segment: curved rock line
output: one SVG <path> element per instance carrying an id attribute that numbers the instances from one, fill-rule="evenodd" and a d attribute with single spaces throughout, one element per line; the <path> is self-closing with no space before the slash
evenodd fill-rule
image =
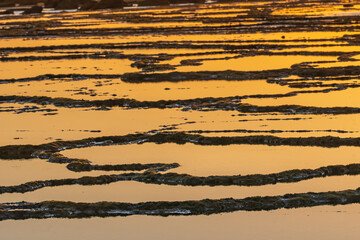
<path id="1" fill-rule="evenodd" d="M 195 81 L 206 80 L 255 80 L 273 78 L 280 78 L 287 77 L 291 75 L 296 75 L 300 77 L 319 77 L 323 78 L 327 77 L 350 76 L 356 76 L 360 75 L 360 68 L 357 66 L 333 67 L 325 68 L 313 68 L 303 67 L 299 64 L 296 68 L 288 69 L 281 69 L 257 71 L 235 71 L 231 70 L 223 71 L 209 71 L 187 72 L 154 73 L 150 74 L 134 73 L 126 73 L 121 77 L 122 81 L 132 83 L 155 82 L 175 82 L 197 80 Z"/>
<path id="2" fill-rule="evenodd" d="M 220 213 L 239 211 L 252 211 L 273 210 L 285 208 L 296 208 L 329 205 L 343 205 L 356 203 L 360 203 L 360 188 L 354 190 L 334 191 L 329 192 L 288 194 L 280 196 L 250 197 L 241 199 L 236 199 L 230 198 L 213 200 L 209 199 L 194 201 L 185 201 L 165 202 L 167 201 L 134 203 L 116 202 L 78 203 L 73 202 L 49 201 L 34 203 L 27 202 L 5 203 L 0 204 L 0 220 L 10 220 L 29 219 L 33 218 L 37 219 L 52 218 L 85 218 L 98 216 L 99 217 L 124 216 L 137 215 L 155 215 L 160 216 L 183 215 L 206 215 Z"/>
<path id="3" fill-rule="evenodd" d="M 183 132 L 192 134 L 211 133 L 274 133 L 272 134 L 281 133 L 330 133 L 337 133 L 344 134 L 353 133 L 357 133 L 360 131 L 354 131 L 338 130 L 334 130 L 330 129 L 326 130 L 257 130 L 239 129 L 234 129 L 230 130 L 193 130 L 185 131 Z"/>
<path id="4" fill-rule="evenodd" d="M 68 168 L 74 171 L 86 171 L 97 170 L 116 171 L 120 170 L 127 171 L 149 169 L 142 173 L 127 173 L 107 175 L 103 175 L 94 177 L 86 176 L 80 178 L 49 180 L 35 181 L 13 186 L 0 186 L 0 194 L 9 193 L 23 193 L 30 192 L 47 187 L 51 187 L 77 185 L 100 185 L 123 181 L 134 181 L 152 184 L 176 185 L 189 186 L 259 186 L 273 184 L 298 182 L 315 178 L 321 178 L 334 176 L 355 175 L 360 175 L 360 164 L 338 165 L 322 167 L 315 169 L 296 169 L 270 174 L 256 174 L 241 176 L 242 175 L 224 176 L 215 176 L 199 177 L 186 174 L 170 173 L 160 173 L 180 166 L 176 163 L 168 164 L 143 164 L 121 165 L 93 165 L 86 163 L 75 162 L 68 165 Z"/>
<path id="5" fill-rule="evenodd" d="M 360 68 L 357 66 L 335 67 L 323 68 L 316 68 L 308 67 L 308 65 L 296 64 L 291 68 L 257 71 L 236 71 L 232 70 L 220 71 L 208 71 L 186 72 L 152 73 L 136 73 L 114 74 L 46 74 L 33 77 L 13 79 L 0 79 L 1 84 L 7 83 L 24 82 L 50 80 L 65 79 L 82 80 L 91 78 L 96 79 L 108 79 L 121 78 L 122 81 L 130 83 L 162 82 L 200 81 L 213 80 L 242 81 L 240 80 L 257 80 L 264 79 L 273 82 L 281 81 L 282 78 L 294 75 L 304 78 L 310 77 L 315 78 L 321 78 L 324 80 L 329 77 L 346 77 L 350 76 L 355 77 L 359 77 L 360 73 Z"/>
<path id="6" fill-rule="evenodd" d="M 231 40 L 199 41 L 196 40 L 192 41 L 165 41 L 143 42 L 113 43 L 102 43 L 80 44 L 58 45 L 27 47 L 4 47 L 0 48 L 0 52 L 13 53 L 20 53 L 42 51 L 66 50 L 87 49 L 100 49 L 104 50 L 111 49 L 152 49 L 165 49 L 172 48 L 176 49 L 180 48 L 187 49 L 201 49 L 205 48 L 210 49 L 234 47 L 246 49 L 253 49 L 257 50 L 258 48 L 262 49 L 293 48 L 321 47 L 328 46 L 344 46 L 343 42 L 348 42 L 353 35 L 344 35 L 344 37 L 338 38 L 310 39 L 296 39 L 288 40 L 284 39 L 280 40 L 238 40 Z M 330 44 L 316 44 L 310 45 L 306 44 L 300 45 L 284 45 L 278 43 L 300 42 L 324 42 L 333 41 L 338 43 Z M 229 43 L 234 43 L 238 44 L 239 43 L 247 43 L 244 45 L 229 45 Z M 360 43 L 356 42 L 348 43 L 356 46 L 360 44 Z M 276 43 L 278 44 L 268 44 L 270 43 Z"/>
<path id="7" fill-rule="evenodd" d="M 180 108 L 184 111 L 194 110 L 205 111 L 223 110 L 226 111 L 236 111 L 244 113 L 270 113 L 299 114 L 316 114 L 314 115 L 327 114 L 337 115 L 342 114 L 355 114 L 360 113 L 360 108 L 356 107 L 321 107 L 294 105 L 264 106 L 251 105 L 246 103 L 241 103 L 241 99 L 256 98 L 275 98 L 296 96 L 298 92 L 292 92 L 285 94 L 253 95 L 245 96 L 227 97 L 211 98 L 213 97 L 204 98 L 181 100 L 140 101 L 133 99 L 124 98 L 103 100 L 79 100 L 68 98 L 54 98 L 42 96 L 0 96 L 0 103 L 31 103 L 43 105 L 53 105 L 57 107 L 74 108 L 87 108 L 96 107 L 96 110 L 110 110 L 109 107 L 140 108 L 156 108 L 160 109 L 171 108 Z M 332 91 L 339 91 L 344 90 L 341 88 L 334 88 L 336 89 L 331 89 L 308 91 L 297 91 L 303 93 L 322 93 Z"/>
<path id="8" fill-rule="evenodd" d="M 332 17 L 331 21 L 330 19 L 316 21 L 310 20 L 306 22 L 295 23 L 291 21 L 287 21 L 283 19 L 267 21 L 267 16 L 261 18 L 263 23 L 259 23 L 250 25 L 244 25 L 238 21 L 231 25 L 222 25 L 214 26 L 210 25 L 204 26 L 189 26 L 167 27 L 158 27 L 154 26 L 148 27 L 120 27 L 108 29 L 106 28 L 86 28 L 79 29 L 65 28 L 57 29 L 50 26 L 34 28 L 28 28 L 16 27 L 0 31 L 0 38 L 21 37 L 47 37 L 52 36 L 56 37 L 73 36 L 75 32 L 77 36 L 110 36 L 119 35 L 123 36 L 157 34 L 167 34 L 174 35 L 185 34 L 189 35 L 200 34 L 238 34 L 255 33 L 302 32 L 316 32 L 331 31 L 354 32 L 358 31 L 359 27 L 355 24 L 344 24 L 344 21 L 352 21 L 357 22 L 357 16 L 343 17 L 344 16 Z M 54 27 L 58 27 L 55 22 Z"/>
<path id="9" fill-rule="evenodd" d="M 201 56 L 205 56 L 219 54 L 240 54 L 239 56 L 219 58 L 213 58 L 195 59 L 199 62 L 208 61 L 236 59 L 245 57 L 264 56 L 329 56 L 340 57 L 349 52 L 333 51 L 313 51 L 309 52 L 305 51 L 293 51 L 281 52 L 259 51 L 249 51 L 253 49 L 251 48 L 248 49 L 243 47 L 233 47 L 227 46 L 226 48 L 221 46 L 217 48 L 224 48 L 224 51 L 204 52 L 193 53 L 171 54 L 166 54 L 167 58 L 184 57 Z M 1 62 L 30 61 L 38 61 L 61 60 L 91 59 L 127 59 L 131 60 L 140 56 L 144 58 L 154 56 L 154 54 L 124 54 L 117 52 L 103 52 L 101 53 L 89 53 L 67 54 L 51 56 L 26 56 L 18 57 L 6 56 L 2 56 L 0 59 Z M 296 48 L 306 48 L 311 46 L 296 46 Z M 290 47 L 279 46 L 279 50 Z M 360 52 L 353 52 L 354 56 L 360 54 Z M 206 49 L 206 46 L 204 46 L 200 49 Z M 351 61 L 358 61 L 360 60 L 353 59 Z M 322 47 L 329 47 L 329 45 L 325 45 Z M 268 50 L 268 46 L 263 48 Z M 174 49 L 182 49 L 181 47 Z M 159 56 L 156 53 L 155 56 Z M 342 46 L 340 45 L 334 45 L 337 46 Z M 144 48 L 147 49 L 152 49 L 150 48 Z M 269 49 L 273 50 L 272 48 Z"/>
<path id="10" fill-rule="evenodd" d="M 120 79 L 122 76 L 122 74 L 42 74 L 44 75 L 39 75 L 34 77 L 30 77 L 14 79 L 2 79 L 0 80 L 0 84 L 14 83 L 21 82 L 41 81 L 50 80 L 56 80 L 71 79 L 76 81 L 80 80 L 84 80 L 92 78 L 93 79 Z"/>
<path id="11" fill-rule="evenodd" d="M 176 168 L 180 166 L 178 163 L 174 163 L 168 164 L 162 163 L 140 164 L 141 163 L 129 164 L 107 165 L 96 165 L 81 161 L 76 161 L 67 165 L 67 169 L 68 169 L 75 172 L 88 171 L 98 170 L 103 171 L 137 171 L 146 170 L 145 174 L 146 173 L 157 173 L 169 170 L 169 169 Z"/>
<path id="12" fill-rule="evenodd" d="M 144 133 L 123 135 L 121 136 L 107 136 L 92 138 L 88 138 L 80 140 L 64 141 L 57 141 L 50 143 L 38 145 L 10 145 L 0 147 L 0 159 L 27 159 L 37 157 L 48 159 L 51 156 L 46 153 L 48 152 L 53 153 L 68 149 L 96 146 L 121 145 L 130 144 L 137 144 L 146 142 L 150 142 L 159 144 L 168 143 L 172 143 L 181 144 L 190 143 L 198 145 L 210 145 L 217 146 L 241 144 L 254 145 L 283 146 L 281 145 L 292 146 L 304 146 L 327 147 L 353 146 L 358 148 L 360 145 L 360 137 L 354 138 L 343 138 L 331 136 L 319 137 L 279 137 L 268 135 L 242 136 L 218 137 L 203 136 L 196 134 L 189 134 L 182 132 L 178 132 L 174 133 L 157 133 L 152 135 Z M 44 152 L 45 152 L 45 156 L 41 157 Z"/>

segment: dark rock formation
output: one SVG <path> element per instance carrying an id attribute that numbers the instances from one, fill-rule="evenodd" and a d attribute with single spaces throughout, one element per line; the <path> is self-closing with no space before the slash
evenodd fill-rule
<path id="1" fill-rule="evenodd" d="M 31 8 L 24 11 L 24 14 L 28 14 L 41 13 L 43 11 L 43 7 L 39 6 L 35 6 L 31 7 Z"/>
<path id="2" fill-rule="evenodd" d="M 284 208 L 295 208 L 328 205 L 342 205 L 356 203 L 360 203 L 360 188 L 353 190 L 349 190 L 330 192 L 288 194 L 280 196 L 250 197 L 241 199 L 225 198 L 227 199 L 207 199 L 196 201 L 185 201 L 167 202 L 163 201 L 155 202 L 128 203 L 120 202 L 74 203 L 76 202 L 48 201 L 33 203 L 28 202 L 8 203 L 0 204 L 0 220 L 21 219 L 27 219 L 34 218 L 38 219 L 51 218 L 85 218 L 97 216 L 103 217 L 118 216 L 143 215 L 156 215 L 160 216 L 181 215 L 205 215 L 228 212 L 241 211 L 253 211 L 272 210 Z"/>

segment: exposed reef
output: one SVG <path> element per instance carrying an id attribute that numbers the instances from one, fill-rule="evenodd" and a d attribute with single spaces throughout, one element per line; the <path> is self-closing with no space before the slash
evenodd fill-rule
<path id="1" fill-rule="evenodd" d="M 58 141 L 50 143 L 38 145 L 10 145 L 0 147 L 0 158 L 5 159 L 22 159 L 26 158 L 39 157 L 47 159 L 51 157 L 51 152 L 58 152 L 67 149 L 96 146 L 103 146 L 117 144 L 134 144 L 138 143 L 151 142 L 160 144 L 165 143 L 175 143 L 180 144 L 191 143 L 199 145 L 221 145 L 244 144 L 278 146 L 282 145 L 295 146 L 339 147 L 342 146 L 360 146 L 360 138 L 343 138 L 330 136 L 322 137 L 279 137 L 268 135 L 225 137 L 212 137 L 195 134 L 189 134 L 181 132 L 177 132 L 175 133 L 164 133 L 148 134 L 144 133 L 123 135 L 124 136 L 108 136 L 93 138 L 89 138 L 81 140 L 67 141 Z M 65 159 L 63 163 L 69 163 L 69 159 Z"/>
<path id="2" fill-rule="evenodd" d="M 273 133 L 271 134 L 280 133 L 308 133 L 321 132 L 332 133 L 330 132 L 339 133 L 345 133 L 343 134 L 350 133 L 356 133 L 359 131 L 354 131 L 336 130 L 332 129 L 324 130 L 258 130 L 238 129 L 232 129 L 230 130 L 194 130 L 184 131 L 187 133 L 195 134 L 208 133 Z M 278 119 L 281 120 L 285 120 L 283 119 Z M 269 120 L 271 119 L 266 119 Z"/>
<path id="3" fill-rule="evenodd" d="M 27 105 L 23 107 L 15 107 L 11 106 L 7 107 L 1 107 L 0 105 L 0 112 L 12 112 L 16 114 L 27 113 L 33 113 L 44 112 L 43 116 L 44 115 L 53 115 L 57 114 L 58 109 L 45 108 L 47 107 L 29 106 Z"/>
<path id="4" fill-rule="evenodd" d="M 241 103 L 241 99 L 256 98 L 271 98 L 293 96 L 297 93 L 289 93 L 287 94 L 251 95 L 247 96 L 224 97 L 216 98 L 211 97 L 183 100 L 170 100 L 148 101 L 140 101 L 133 99 L 122 98 L 120 99 L 96 100 L 77 100 L 69 98 L 54 98 L 42 96 L 0 96 L 0 103 L 31 103 L 43 105 L 53 105 L 58 107 L 77 108 L 83 108 L 100 107 L 104 108 L 109 107 L 140 108 L 157 108 L 161 109 L 168 108 L 180 108 L 184 111 L 194 110 L 209 111 L 214 110 L 237 111 L 244 113 L 273 113 L 275 112 L 289 114 L 331 114 L 335 115 L 340 114 L 355 114 L 360 113 L 360 108 L 356 107 L 319 107 L 295 105 L 264 106 L 260 106 L 243 103 Z"/>
<path id="5" fill-rule="evenodd" d="M 342 205 L 356 203 L 360 203 L 360 188 L 353 190 L 337 191 L 331 192 L 288 194 L 280 196 L 254 197 L 250 197 L 242 199 L 236 199 L 230 198 L 213 200 L 207 199 L 197 201 L 167 202 L 162 201 L 156 202 L 127 203 L 117 202 L 79 203 L 72 202 L 50 201 L 35 203 L 26 202 L 10 203 L 2 203 L 0 206 L 1 211 L 0 220 L 30 219 L 31 218 L 41 219 L 48 218 L 77 218 L 123 216 L 136 215 L 156 215 L 160 216 L 181 215 L 206 215 L 220 213 L 239 211 L 253 211 L 272 210 L 284 208 L 292 208 L 309 207 L 327 205 Z"/>
<path id="6" fill-rule="evenodd" d="M 202 0 L 146 0 L 142 1 L 104 0 L 28 0 L 18 0 L 19 7 L 13 0 L 5 0 L 0 3 L 1 24 L 0 29 L 0 60 L 3 74 L 1 78 L 0 115 L 12 124 L 3 124 L 4 144 L 35 143 L 29 144 L 0 146 L 0 159 L 15 160 L 28 160 L 29 168 L 13 168 L 14 164 L 24 167 L 25 161 L 4 161 L 4 170 L 29 173 L 19 185 L 18 178 L 9 178 L 0 188 L 0 194 L 5 200 L 0 203 L 0 220 L 104 217 L 138 215 L 170 216 L 175 215 L 205 215 L 239 211 L 256 211 L 360 203 L 360 188 L 342 191 L 320 192 L 339 189 L 330 183 L 347 178 L 357 179 L 360 175 L 360 165 L 357 161 L 356 151 L 360 146 L 360 139 L 356 125 L 360 107 L 355 100 L 360 86 L 360 30 L 360 5 L 342 1 L 255 1 L 219 0 L 215 3 Z M 138 196 L 126 196 L 129 202 L 93 202 L 105 196 L 97 196 L 82 202 L 46 201 L 24 202 L 35 190 L 46 199 L 55 197 L 46 195 L 47 190 L 61 190 L 58 196 L 74 200 L 76 195 L 62 195 L 73 188 L 102 189 L 107 183 L 110 190 L 118 183 L 123 195 L 129 190 L 140 191 L 133 186 L 140 184 L 151 191 L 159 188 L 186 189 L 193 201 L 173 201 L 137 202 Z M 264 145 L 274 153 L 274 158 L 286 156 L 291 149 L 269 146 L 296 146 L 298 152 L 310 150 L 297 158 L 312 156 L 321 160 L 313 168 L 306 165 L 297 170 L 282 166 L 280 170 L 256 172 L 251 164 L 251 174 L 245 173 L 251 157 L 244 153 L 254 149 L 246 145 Z M 276 185 L 281 192 L 303 192 L 276 196 L 260 187 L 258 197 L 215 199 L 202 199 L 190 194 L 198 189 L 215 191 L 219 188 L 236 188 L 246 197 L 255 186 Z M 102 154 L 85 159 L 73 157 L 64 150 L 80 148 L 81 155 L 95 146 L 148 144 L 143 155 L 138 153 L 138 146 L 109 148 L 122 151 L 110 160 Z M 175 147 L 187 165 L 183 168 L 172 160 L 154 160 L 154 143 Z M 225 169 L 241 165 L 238 169 L 230 169 L 232 175 L 202 175 L 209 167 L 216 166 L 215 157 L 205 158 L 215 150 L 222 157 L 244 158 L 239 162 L 217 161 Z M 307 193 L 294 183 L 304 181 L 303 186 L 311 185 L 311 181 L 322 183 L 322 189 Z M 206 155 L 180 153 L 194 147 L 169 145 L 191 144 L 208 147 L 199 152 Z M 185 171 L 198 164 L 191 161 L 202 161 L 206 169 Z M 134 163 L 127 150 L 136 155 L 136 159 L 150 157 Z M 39 173 L 43 168 L 56 170 L 56 178 L 51 172 Z M 233 153 L 227 151 L 237 145 L 245 145 Z M 147 198 L 148 191 L 141 193 L 141 199 Z M 347 189 L 345 180 L 340 189 Z M 271 161 L 265 164 L 276 164 L 280 161 Z M 325 149 L 343 147 L 335 151 Z M 108 9 L 104 11 L 90 11 L 104 8 Z M 110 131 L 115 135 L 104 137 Z M 93 157 L 100 162 L 90 162 Z M 55 125 L 54 129 L 43 130 Z M 316 156 L 319 151 L 323 157 Z"/>
<path id="7" fill-rule="evenodd" d="M 281 69 L 257 71 L 235 71 L 231 70 L 225 71 L 209 71 L 187 72 L 154 73 L 153 74 L 131 73 L 127 73 L 122 76 L 121 79 L 126 82 L 138 83 L 147 82 L 161 82 L 165 81 L 170 82 L 189 81 L 194 80 L 200 81 L 201 80 L 253 80 L 273 78 L 280 78 L 292 75 L 297 75 L 301 77 L 325 77 L 348 76 L 355 76 L 360 75 L 360 68 L 357 66 L 347 66 L 345 67 L 315 68 L 300 67 L 291 69 Z"/>
<path id="8" fill-rule="evenodd" d="M 188 186 L 227 186 L 231 185 L 242 186 L 258 186 L 272 184 L 298 182 L 314 178 L 320 178 L 332 176 L 357 175 L 360 174 L 360 164 L 338 165 L 322 167 L 315 169 L 300 169 L 290 170 L 278 173 L 268 174 L 257 174 L 241 176 L 242 175 L 224 176 L 215 176 L 199 177 L 186 174 L 170 173 L 160 173 L 180 166 L 176 163 L 170 164 L 153 164 L 111 165 L 93 165 L 86 163 L 75 162 L 70 164 L 66 167 L 73 171 L 108 170 L 115 171 L 137 171 L 147 169 L 144 173 L 128 173 L 104 175 L 93 177 L 87 176 L 79 178 L 51 180 L 35 181 L 13 186 L 0 186 L 0 194 L 9 193 L 22 193 L 34 191 L 42 188 L 49 187 L 76 185 L 99 185 L 122 181 L 136 181 L 151 184 L 179 185 Z"/>
<path id="9" fill-rule="evenodd" d="M 86 171 L 98 170 L 105 171 L 136 171 L 147 170 L 146 174 L 147 173 L 151 172 L 156 173 L 169 170 L 170 169 L 178 167 L 180 165 L 176 163 L 168 164 L 161 163 L 143 164 L 138 163 L 134 164 L 129 164 L 107 165 L 96 165 L 88 163 L 84 163 L 83 161 L 76 161 L 67 165 L 67 169 L 77 172 Z"/>
<path id="10" fill-rule="evenodd" d="M 137 27 L 132 27 L 128 26 L 122 27 L 115 27 L 110 30 L 106 28 L 86 28 L 76 29 L 77 36 L 96 36 L 117 35 L 130 36 L 128 35 L 165 34 L 239 34 L 251 33 L 298 32 L 317 32 L 334 31 L 353 32 L 358 30 L 357 24 L 359 20 L 356 15 L 352 16 L 332 16 L 326 17 L 320 16 L 315 16 L 308 18 L 303 15 L 291 17 L 287 15 L 279 15 L 275 16 L 270 13 L 262 14 L 267 11 L 248 11 L 248 14 L 241 14 L 231 17 L 204 19 L 203 15 L 199 18 L 194 14 L 187 14 L 191 20 L 203 23 L 203 26 L 196 25 L 192 26 L 181 25 L 176 27 L 170 26 L 164 26 L 152 25 Z M 0 37 L 18 37 L 22 36 L 33 37 L 40 37 L 55 36 L 59 37 L 66 36 L 72 36 L 74 32 L 74 28 L 63 28 L 59 29 L 47 28 L 32 28 L 20 26 L 16 26 L 4 31 L 0 31 Z M 128 22 L 140 21 L 141 18 L 138 13 L 128 16 L 136 20 L 131 20 Z M 154 18 L 158 18 L 158 22 L 167 21 L 167 16 L 163 19 L 159 18 L 155 15 Z M 142 22 L 149 22 L 147 16 Z M 246 7 L 242 7 L 245 11 L 250 8 Z M 228 24 L 230 22 L 233 24 Z"/>

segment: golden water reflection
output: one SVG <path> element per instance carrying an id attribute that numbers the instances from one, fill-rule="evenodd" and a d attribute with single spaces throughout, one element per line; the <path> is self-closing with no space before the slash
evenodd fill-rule
<path id="1" fill-rule="evenodd" d="M 116 240 L 120 238 L 132 239 L 155 238 L 161 240 L 174 240 L 179 238 L 186 239 L 199 239 L 218 240 L 220 236 L 225 239 L 240 239 L 255 240 L 272 238 L 282 240 L 325 239 L 329 240 L 348 239 L 355 239 L 360 233 L 358 222 L 360 211 L 360 204 L 354 204 L 343 206 L 328 206 L 294 209 L 284 209 L 273 211 L 227 213 L 207 216 L 195 216 L 189 217 L 185 216 L 165 217 L 138 216 L 110 218 L 72 219 L 54 219 L 40 220 L 8 221 L 0 223 L 0 237 L 10 240 L 24 239 L 30 235 L 35 239 L 46 240 L 50 238 L 54 240 L 73 239 L 81 239 L 96 240 L 100 238 L 105 238 L 109 240 Z"/>

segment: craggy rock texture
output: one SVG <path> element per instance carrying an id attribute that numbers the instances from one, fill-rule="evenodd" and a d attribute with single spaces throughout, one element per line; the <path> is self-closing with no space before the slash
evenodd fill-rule
<path id="1" fill-rule="evenodd" d="M 122 27 L 112 28 L 110 34 L 115 35 L 122 35 L 126 36 L 138 34 L 143 35 L 151 33 L 156 34 L 235 34 L 256 33 L 260 32 L 264 33 L 285 32 L 316 32 L 335 31 L 352 32 L 358 29 L 357 23 L 359 22 L 356 15 L 352 16 L 335 16 L 306 18 L 304 15 L 291 17 L 287 16 L 274 16 L 271 14 L 258 14 L 260 11 L 249 11 L 249 14 L 241 16 L 235 16 L 230 18 L 226 17 L 219 19 L 213 18 L 209 20 L 203 17 L 197 18 L 196 15 L 191 15 L 192 21 L 200 21 L 204 24 L 209 23 L 204 26 L 192 26 L 164 27 L 155 25 L 143 26 L 138 28 L 128 27 Z M 0 37 L 12 37 L 27 36 L 29 37 L 38 36 L 42 37 L 47 36 L 72 36 L 73 30 L 68 28 L 62 29 L 33 29 L 33 31 L 17 31 L 24 28 L 13 28 L 9 31 L 0 31 Z M 76 31 L 77 35 L 82 36 L 103 36 L 109 34 L 108 28 L 83 28 Z M 139 22 L 138 15 L 129 15 L 133 20 Z M 241 23 L 245 21 L 251 24 L 244 25 Z M 167 21 L 166 17 L 163 19 L 159 19 L 165 22 Z M 235 22 L 231 25 L 223 23 Z M 269 27 L 269 25 L 275 25 L 278 27 Z M 68 0 L 60 2 L 69 2 L 76 5 Z M 282 8 L 288 7 L 285 4 Z M 209 24 L 210 23 L 221 23 L 219 24 Z M 242 10 L 250 9 L 246 7 Z M 144 23 L 149 18 L 144 19 Z M 278 4 L 284 4 L 284 1 Z"/>
<path id="2" fill-rule="evenodd" d="M 235 71 L 231 70 L 225 71 L 212 71 L 190 72 L 182 72 L 160 73 L 147 74 L 135 73 L 127 73 L 122 76 L 122 80 L 126 82 L 134 82 L 138 83 L 143 82 L 160 82 L 165 81 L 174 82 L 194 80 L 214 80 L 218 79 L 233 80 L 249 80 L 273 78 L 279 78 L 291 75 L 297 75 L 301 77 L 322 77 L 333 76 L 356 75 L 360 75 L 360 69 L 356 66 L 350 66 L 346 67 L 318 68 L 314 68 L 306 69 L 308 68 L 294 69 L 278 69 L 274 70 L 252 71 Z"/>
<path id="3" fill-rule="evenodd" d="M 185 131 L 186 133 L 190 133 L 192 134 L 197 133 L 195 134 L 208 133 L 306 133 L 321 132 L 325 132 L 329 133 L 333 132 L 338 133 L 356 133 L 359 131 L 353 131 L 335 130 L 331 129 L 325 130 L 258 130 L 238 129 L 233 129 L 231 130 L 195 130 Z M 280 119 L 283 120 L 285 119 Z"/>
<path id="4" fill-rule="evenodd" d="M 84 161 L 77 161 L 71 163 L 67 165 L 67 168 L 72 171 L 78 172 L 87 171 L 97 170 L 106 171 L 139 171 L 148 169 L 148 172 L 153 172 L 158 173 L 156 172 L 166 171 L 170 169 L 175 168 L 179 166 L 180 165 L 176 163 L 168 164 L 161 163 L 143 164 L 138 163 L 134 164 L 130 164 L 108 165 L 94 165 L 87 163 L 82 162 Z"/>
<path id="5" fill-rule="evenodd" d="M 124 6 L 124 2 L 121 0 L 102 0 L 98 2 L 97 1 L 83 0 L 43 0 L 42 3 L 44 3 L 45 7 L 59 9 L 75 9 L 80 8 L 84 10 L 95 9 L 117 8 L 121 8 Z M 6 0 L 3 4 L 3 6 L 7 7 L 11 7 L 15 5 L 16 4 L 25 5 L 34 5 L 39 3 L 39 1 L 37 0 Z M 38 11 L 33 11 L 29 13 L 41 13 Z"/>
<path id="6" fill-rule="evenodd" d="M 19 159 L 23 158 L 28 159 L 34 157 L 45 158 L 49 158 L 52 156 L 48 154 L 47 155 L 47 151 L 53 152 L 57 152 L 63 150 L 71 148 L 91 146 L 101 145 L 102 146 L 114 144 L 114 139 L 117 144 L 125 144 L 138 143 L 143 141 L 146 139 L 144 134 L 127 134 L 129 135 L 111 137 L 112 140 L 108 139 L 104 137 L 94 138 L 85 139 L 72 142 L 73 141 L 58 141 L 50 143 L 38 145 L 12 145 L 4 146 L 0 147 L 0 158 L 5 159 Z M 69 160 L 68 158 L 64 158 L 65 163 L 73 162 L 73 160 Z M 61 162 L 62 160 L 58 158 L 49 161 Z M 44 149 L 46 152 L 43 152 Z"/>
<path id="7" fill-rule="evenodd" d="M 117 144 L 133 144 L 146 142 L 163 143 L 175 143 L 180 144 L 191 143 L 199 145 L 221 145 L 244 144 L 262 145 L 277 146 L 281 145 L 296 146 L 308 146 L 329 147 L 352 146 L 360 146 L 360 138 L 343 138 L 330 136 L 322 137 L 289 137 L 287 138 L 268 135 L 229 137 L 211 137 L 180 132 L 174 133 L 157 133 L 152 135 L 144 133 L 124 135 L 122 136 L 114 136 L 91 138 L 81 140 L 69 141 L 58 141 L 50 143 L 38 145 L 10 145 L 0 147 L 0 158 L 5 159 L 19 159 L 35 157 L 45 158 L 49 158 L 52 156 L 46 152 L 57 152 L 62 150 L 75 148 L 95 146 L 101 146 Z M 64 163 L 74 162 L 65 157 Z M 57 158 L 53 161 L 61 161 L 61 158 Z"/>
<path id="8" fill-rule="evenodd" d="M 87 203 L 81 203 L 54 201 L 50 201 L 35 203 L 24 202 L 12 203 L 4 203 L 0 205 L 1 212 L 0 216 L 0 220 L 21 219 L 38 218 L 36 219 L 51 218 L 85 218 L 97 216 L 102 217 L 118 216 L 141 215 L 157 215 L 161 216 L 180 215 L 205 215 L 228 212 L 241 211 L 251 211 L 272 210 L 284 208 L 293 208 L 308 207 L 326 205 L 342 205 L 356 203 L 360 203 L 360 188 L 353 190 L 349 190 L 334 192 L 287 194 L 282 196 L 254 197 L 250 197 L 242 199 L 235 199 L 231 198 L 214 200 L 208 199 L 197 201 L 169 202 L 149 202 L 133 203 L 109 202 Z"/>
<path id="9" fill-rule="evenodd" d="M 238 81 L 245 80 L 273 79 L 285 77 L 292 75 L 297 75 L 301 77 L 326 77 L 349 76 L 355 76 L 360 75 L 360 69 L 356 66 L 350 66 L 346 67 L 316 68 L 309 68 L 311 69 L 304 68 L 296 70 L 290 69 L 280 69 L 257 71 L 235 71 L 231 70 L 223 71 L 215 71 L 181 72 L 159 73 L 146 74 L 140 73 L 126 73 L 121 75 L 111 74 L 57 74 L 59 75 L 49 74 L 29 78 L 11 79 L 2 79 L 0 83 L 23 82 L 56 79 L 72 78 L 75 80 L 92 78 L 97 79 L 104 79 L 121 78 L 122 81 L 132 83 L 159 82 L 170 82 L 193 81 L 218 80 Z M 136 62 L 133 65 L 140 68 L 148 66 L 148 64 Z M 85 56 L 79 56 L 79 58 L 87 58 L 86 54 Z M 173 66 L 165 65 L 169 68 Z M 125 59 L 125 56 L 120 57 Z"/>
<path id="10" fill-rule="evenodd" d="M 352 175 L 356 175 L 360 174 L 360 164 L 340 165 L 330 166 L 313 169 L 292 170 L 271 174 L 259 174 L 240 176 L 242 175 L 226 176 L 219 176 L 197 177 L 186 174 L 168 173 L 163 174 L 159 173 L 174 168 L 179 167 L 179 164 L 145 164 L 119 165 L 109 165 L 99 166 L 75 162 L 68 165 L 68 168 L 73 171 L 108 170 L 117 170 L 128 171 L 149 169 L 142 173 L 127 173 L 121 174 L 103 175 L 95 177 L 91 177 L 87 176 L 76 179 L 67 179 L 49 180 L 29 182 L 15 186 L 0 186 L 0 194 L 7 193 L 22 193 L 34 191 L 42 188 L 69 185 L 98 185 L 121 181 L 135 181 L 153 184 L 180 185 L 187 186 L 226 186 L 230 185 L 245 186 L 256 186 L 281 183 L 297 182 L 314 178 L 334 176 Z"/>
<path id="11" fill-rule="evenodd" d="M 44 114 L 51 115 L 55 115 L 58 110 L 59 109 L 53 109 L 44 107 L 32 106 L 25 106 L 23 107 L 17 107 L 19 108 L 11 107 L 0 107 L 0 112 L 12 112 L 17 114 L 26 113 L 33 113 L 44 112 Z"/>
<path id="12" fill-rule="evenodd" d="M 0 96 L 0 102 L 7 103 L 31 103 L 43 105 L 53 105 L 58 107 L 77 108 L 104 107 L 146 108 L 158 108 L 162 109 L 167 108 L 182 108 L 183 111 L 196 110 L 202 110 L 206 111 L 215 110 L 237 111 L 245 113 L 262 113 L 277 112 L 291 114 L 355 114 L 360 113 L 360 108 L 356 107 L 318 107 L 295 105 L 263 106 L 259 106 L 241 103 L 241 99 L 246 98 L 261 98 L 293 96 L 297 94 L 296 93 L 282 94 L 239 96 L 235 97 L 205 98 L 182 100 L 170 100 L 148 101 L 140 101 L 133 99 L 124 98 L 104 100 L 76 100 L 69 98 L 58 98 L 44 97 L 12 96 Z"/>

